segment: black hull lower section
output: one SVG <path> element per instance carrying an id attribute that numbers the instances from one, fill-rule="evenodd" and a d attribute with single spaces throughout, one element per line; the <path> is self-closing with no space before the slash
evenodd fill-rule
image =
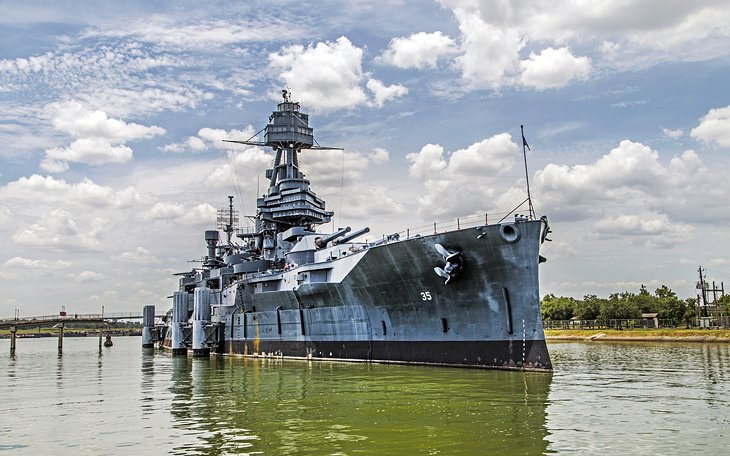
<path id="1" fill-rule="evenodd" d="M 527 341 L 455 341 L 451 342 L 403 341 L 298 341 L 265 340 L 252 341 L 225 340 L 223 353 L 235 355 L 262 356 L 274 356 L 351 361 L 365 361 L 387 363 L 418 364 L 463 367 L 477 367 L 509 369 L 552 370 L 545 340 Z"/>

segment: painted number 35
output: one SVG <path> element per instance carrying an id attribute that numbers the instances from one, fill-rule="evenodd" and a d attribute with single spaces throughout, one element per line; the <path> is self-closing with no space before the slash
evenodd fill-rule
<path id="1" fill-rule="evenodd" d="M 428 301 L 432 300 L 432 297 L 430 292 L 426 291 L 427 292 L 422 292 L 420 293 L 422 301 Z"/>

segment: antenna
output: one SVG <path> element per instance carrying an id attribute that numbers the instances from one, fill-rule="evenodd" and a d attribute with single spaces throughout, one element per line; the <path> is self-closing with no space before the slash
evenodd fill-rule
<path id="1" fill-rule="evenodd" d="M 227 243 L 230 247 L 232 234 L 238 227 L 239 223 L 239 212 L 233 209 L 233 196 L 228 196 L 229 200 L 229 205 L 228 209 L 219 209 L 217 212 L 217 228 L 223 230 L 227 235 Z"/>
<path id="2" fill-rule="evenodd" d="M 526 153 L 526 149 L 530 150 L 530 148 L 526 141 L 524 134 L 524 127 L 525 126 L 521 125 L 521 134 L 523 146 L 523 152 L 525 172 L 526 179 L 527 195 L 528 206 L 529 214 L 529 218 L 534 221 L 535 217 L 535 213 L 532 202 L 531 198 L 529 180 L 529 175 L 528 171 Z"/>

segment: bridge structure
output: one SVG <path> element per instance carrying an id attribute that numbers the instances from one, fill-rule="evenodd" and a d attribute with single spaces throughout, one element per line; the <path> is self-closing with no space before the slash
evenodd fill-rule
<path id="1" fill-rule="evenodd" d="M 144 319 L 143 313 L 139 312 L 113 313 L 87 313 L 83 314 L 79 313 L 68 313 L 62 312 L 59 314 L 28 317 L 22 317 L 6 318 L 0 319 L 0 329 L 9 329 L 11 337 L 10 354 L 14 355 L 16 350 L 17 340 L 17 330 L 21 328 L 34 327 L 54 327 L 58 328 L 58 346 L 59 354 L 62 353 L 63 346 L 64 328 L 67 323 L 87 323 L 99 325 L 99 348 L 101 351 L 103 333 L 106 329 L 108 333 L 108 324 L 114 322 L 121 320 L 129 320 Z M 156 318 L 164 318 L 165 314 L 153 316 Z M 110 336 L 107 334 L 107 340 L 110 341 Z"/>

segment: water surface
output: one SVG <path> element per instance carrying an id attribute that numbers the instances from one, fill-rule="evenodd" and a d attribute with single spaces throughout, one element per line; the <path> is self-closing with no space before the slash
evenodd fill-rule
<path id="1" fill-rule="evenodd" d="M 554 374 L 407 366 L 213 357 L 209 359 L 175 358 L 164 352 L 143 353 L 139 337 L 118 337 L 114 346 L 99 353 L 96 339 L 66 338 L 63 355 L 58 357 L 55 339 L 20 339 L 15 357 L 9 357 L 9 341 L 0 341 L 0 454 L 122 454 L 409 455 L 515 455 L 612 453 L 617 454 L 728 454 L 729 379 L 730 347 L 722 344 L 615 343 L 551 342 Z"/>

